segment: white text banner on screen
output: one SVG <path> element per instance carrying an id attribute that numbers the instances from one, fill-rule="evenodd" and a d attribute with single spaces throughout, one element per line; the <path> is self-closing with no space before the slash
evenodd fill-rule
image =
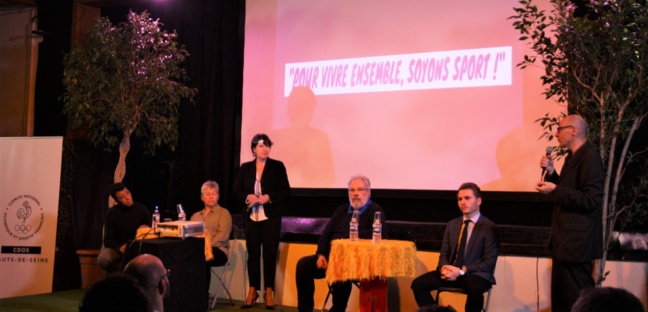
<path id="1" fill-rule="evenodd" d="M 294 87 L 303 86 L 311 88 L 316 95 L 362 93 L 392 91 L 437 89 L 512 85 L 512 46 L 497 47 L 392 55 L 292 63 L 285 64 L 284 83 L 284 96 L 288 96 Z"/>

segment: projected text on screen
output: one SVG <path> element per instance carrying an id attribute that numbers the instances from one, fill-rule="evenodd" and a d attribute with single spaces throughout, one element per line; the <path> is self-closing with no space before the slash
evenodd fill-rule
<path id="1" fill-rule="evenodd" d="M 389 91 L 455 88 L 510 85 L 512 80 L 512 47 L 499 47 L 394 55 L 294 63 L 285 64 L 284 96 L 288 96 L 293 88 L 299 86 L 310 87 L 316 95 L 331 94 L 343 94 Z"/>

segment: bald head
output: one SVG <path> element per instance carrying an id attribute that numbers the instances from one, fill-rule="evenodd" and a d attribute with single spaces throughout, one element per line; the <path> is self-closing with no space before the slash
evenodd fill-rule
<path id="1" fill-rule="evenodd" d="M 588 127 L 587 123 L 582 116 L 574 114 L 566 116 L 563 120 L 567 123 L 574 126 L 577 130 L 575 136 L 584 139 L 586 138 L 587 130 Z"/>
<path id="2" fill-rule="evenodd" d="M 572 152 L 574 152 L 587 141 L 587 130 L 588 126 L 585 120 L 580 115 L 568 115 L 560 120 L 555 135 L 560 147 L 568 149 Z"/>
<path id="3" fill-rule="evenodd" d="M 124 273 L 125 273 L 134 277 L 139 281 L 142 286 L 148 289 L 156 287 L 162 278 L 166 275 L 167 271 L 160 259 L 153 255 L 147 254 L 143 254 L 136 257 L 129 262 L 124 269 Z"/>

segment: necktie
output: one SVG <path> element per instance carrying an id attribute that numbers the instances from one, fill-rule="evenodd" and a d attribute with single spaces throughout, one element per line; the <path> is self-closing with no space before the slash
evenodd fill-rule
<path id="1" fill-rule="evenodd" d="M 463 266 L 465 249 L 467 243 L 468 229 L 469 224 L 472 220 L 465 220 L 463 225 L 461 234 L 459 240 L 459 245 L 457 250 L 457 254 L 455 258 L 454 264 L 455 266 L 460 268 Z"/>

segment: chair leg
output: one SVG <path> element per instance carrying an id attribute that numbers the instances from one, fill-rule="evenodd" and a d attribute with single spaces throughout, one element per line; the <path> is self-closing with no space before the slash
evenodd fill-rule
<path id="1" fill-rule="evenodd" d="M 218 279 L 218 286 L 216 291 L 213 296 L 214 298 L 210 309 L 214 309 L 221 287 L 223 287 L 228 295 L 230 301 L 230 305 L 233 306 L 235 305 L 233 301 L 233 299 L 227 287 L 225 286 L 223 281 L 221 277 L 216 274 L 213 275 Z M 226 267 L 223 270 L 223 274 L 224 274 Z"/>
<path id="2" fill-rule="evenodd" d="M 219 284 L 215 293 L 214 292 L 213 299 L 214 297 L 211 307 L 211 309 L 214 309 L 216 303 L 218 298 L 218 295 L 220 291 L 222 281 L 219 280 Z"/>
<path id="3" fill-rule="evenodd" d="M 329 290 L 325 298 L 324 302 L 320 311 L 323 312 L 325 312 L 325 308 L 331 294 L 331 290 L 329 286 Z"/>
<path id="4" fill-rule="evenodd" d="M 489 305 L 491 294 L 491 290 L 492 288 L 487 291 L 487 296 L 484 307 L 483 306 L 483 311 L 486 312 L 487 312 L 488 307 Z"/>
<path id="5" fill-rule="evenodd" d="M 228 297 L 230 301 L 230 305 L 233 306 L 235 305 L 233 301 L 232 295 L 231 294 L 228 289 L 223 283 L 223 281 L 221 281 L 221 284 L 228 295 Z M 220 288 L 220 285 L 219 286 Z"/>

